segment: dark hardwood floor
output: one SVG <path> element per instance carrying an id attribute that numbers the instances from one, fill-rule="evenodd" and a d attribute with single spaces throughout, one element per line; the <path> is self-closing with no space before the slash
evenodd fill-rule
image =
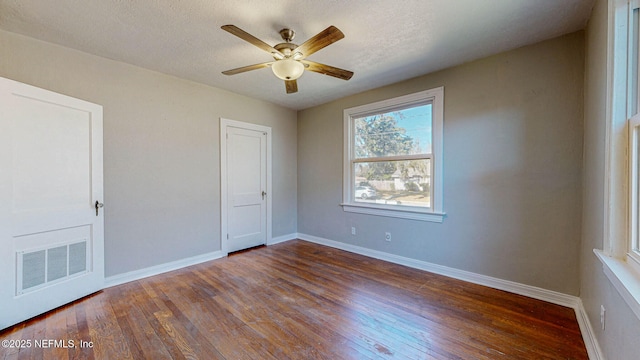
<path id="1" fill-rule="evenodd" d="M 407 359 L 587 359 L 587 353 L 572 309 L 302 241 L 292 241 L 239 253 L 225 258 L 113 287 L 0 332 L 0 340 L 31 342 L 30 348 L 0 348 L 0 359 L 372 359 L 386 358 Z M 51 340 L 58 340 L 66 343 L 48 343 L 49 348 L 42 346 Z"/>

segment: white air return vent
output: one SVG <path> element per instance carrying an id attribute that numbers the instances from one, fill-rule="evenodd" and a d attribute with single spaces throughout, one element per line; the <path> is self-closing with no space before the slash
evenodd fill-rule
<path id="1" fill-rule="evenodd" d="M 20 282 L 23 289 L 33 288 L 46 282 L 46 270 L 45 266 L 46 262 L 46 250 L 41 250 L 28 253 L 22 253 L 22 281 Z"/>
<path id="2" fill-rule="evenodd" d="M 76 241 L 65 244 L 57 244 L 53 247 L 35 249 L 17 252 L 16 295 L 20 295 L 46 287 L 70 277 L 74 277 L 82 274 L 87 273 L 87 242 L 84 238 L 82 241 Z"/>
<path id="3" fill-rule="evenodd" d="M 77 243 L 69 245 L 69 275 L 73 275 L 86 272 L 87 268 L 87 241 Z"/>
<path id="4" fill-rule="evenodd" d="M 61 247 L 52 248 L 47 250 L 47 281 L 52 281 L 57 280 L 63 278 L 67 276 L 67 252 L 68 254 L 67 246 L 59 246 Z"/>

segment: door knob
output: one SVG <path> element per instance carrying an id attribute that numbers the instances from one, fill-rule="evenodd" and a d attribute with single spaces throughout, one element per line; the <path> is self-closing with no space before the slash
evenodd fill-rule
<path id="1" fill-rule="evenodd" d="M 262 199 L 264 200 L 265 197 L 267 193 L 264 191 L 262 191 Z"/>
<path id="2" fill-rule="evenodd" d="M 104 205 L 105 204 L 98 202 L 100 201 L 96 201 L 95 203 L 96 215 L 97 217 L 99 213 L 99 209 L 103 207 Z"/>

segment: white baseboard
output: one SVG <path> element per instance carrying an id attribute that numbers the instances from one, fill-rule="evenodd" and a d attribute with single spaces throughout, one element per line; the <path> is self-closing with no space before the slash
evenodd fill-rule
<path id="1" fill-rule="evenodd" d="M 406 266 L 481 285 L 522 295 L 533 298 L 568 307 L 574 308 L 579 298 L 569 295 L 532 286 L 479 274 L 409 258 L 348 244 L 304 234 L 298 234 L 300 239 L 356 253 L 370 257 Z"/>
<path id="2" fill-rule="evenodd" d="M 577 305 L 574 309 L 576 313 L 576 316 L 586 348 L 588 353 L 589 359 L 594 360 L 605 360 L 604 356 L 600 348 L 592 326 L 587 314 L 584 308 L 582 301 L 578 299 L 579 301 Z"/>
<path id="3" fill-rule="evenodd" d="M 152 276 L 171 271 L 208 261 L 218 259 L 227 255 L 221 251 L 216 251 L 209 253 L 195 256 L 146 268 L 112 276 L 105 278 L 105 288 L 114 286 Z"/>
<path id="4" fill-rule="evenodd" d="M 565 294 L 537 287 L 457 269 L 379 251 L 305 234 L 298 233 L 297 238 L 307 241 L 394 263 L 473 283 L 556 304 L 574 309 L 576 316 L 590 359 L 597 360 L 604 359 L 596 338 L 580 298 L 575 296 Z"/>
<path id="5" fill-rule="evenodd" d="M 273 245 L 284 242 L 296 239 L 298 235 L 297 233 L 291 233 L 293 234 L 289 234 L 276 237 L 272 238 L 271 241 L 268 241 L 267 245 Z"/>

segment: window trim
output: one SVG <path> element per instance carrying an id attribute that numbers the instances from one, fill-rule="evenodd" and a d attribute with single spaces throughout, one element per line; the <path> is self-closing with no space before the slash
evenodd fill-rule
<path id="1" fill-rule="evenodd" d="M 341 205 L 344 211 L 365 214 L 441 223 L 446 215 L 443 210 L 443 124 L 444 102 L 444 87 L 436 88 L 372 103 L 345 109 L 343 113 L 344 119 L 343 201 Z M 355 184 L 351 167 L 351 163 L 354 156 L 354 132 L 353 119 L 364 116 L 387 112 L 406 107 L 426 103 L 432 103 L 432 141 L 431 208 L 427 209 L 398 205 L 372 204 L 354 202 L 352 194 L 355 189 L 351 184 Z"/>

